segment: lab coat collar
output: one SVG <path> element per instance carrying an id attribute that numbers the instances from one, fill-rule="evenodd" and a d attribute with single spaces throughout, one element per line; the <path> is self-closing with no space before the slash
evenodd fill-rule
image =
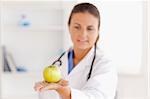
<path id="1" fill-rule="evenodd" d="M 75 73 L 83 70 L 83 72 L 85 68 L 90 68 L 92 61 L 92 60 L 94 56 L 94 45 L 89 52 L 87 54 L 74 68 L 70 73 L 68 76 L 68 54 L 69 50 L 73 49 L 72 48 L 72 46 L 67 52 L 67 53 L 65 53 L 64 57 L 62 59 L 62 68 L 61 66 L 63 76 L 68 78 L 69 77 L 73 75 L 73 74 L 77 74 Z"/>
<path id="2" fill-rule="evenodd" d="M 83 64 L 83 66 L 90 66 L 92 62 L 94 55 L 94 45 L 87 54 L 77 65 L 78 67 L 78 64 Z"/>
<path id="3" fill-rule="evenodd" d="M 87 69 L 85 68 L 90 68 L 92 61 L 92 60 L 94 56 L 93 52 L 94 54 L 94 47 L 91 48 L 91 49 L 83 59 L 78 63 L 70 73 L 68 76 L 68 79 L 74 75 L 78 74 L 79 73 L 83 72 Z"/>
<path id="4" fill-rule="evenodd" d="M 92 62 L 94 56 L 94 52 L 95 46 L 93 46 L 87 54 L 77 65 L 78 67 L 78 64 L 83 64 L 85 66 L 90 66 Z M 73 48 L 72 46 L 69 50 L 72 50 Z M 69 52 L 70 51 L 68 51 L 68 52 Z M 68 54 L 68 53 L 67 52 L 67 54 Z"/>

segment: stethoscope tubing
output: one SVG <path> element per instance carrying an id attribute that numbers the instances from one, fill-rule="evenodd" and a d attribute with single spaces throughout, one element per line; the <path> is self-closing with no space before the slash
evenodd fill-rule
<path id="1" fill-rule="evenodd" d="M 94 54 L 93 59 L 91 65 L 91 66 L 87 79 L 88 81 L 90 79 L 92 72 L 94 63 L 96 56 L 96 44 L 94 48 Z M 59 58 L 52 63 L 52 65 L 56 65 L 54 64 L 59 63 L 59 66 L 63 65 L 62 64 L 61 58 L 63 57 L 66 52 L 67 51 L 63 52 Z"/>

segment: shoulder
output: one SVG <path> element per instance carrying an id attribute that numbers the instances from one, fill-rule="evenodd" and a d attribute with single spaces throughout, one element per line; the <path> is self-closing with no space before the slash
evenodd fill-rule
<path id="1" fill-rule="evenodd" d="M 113 61 L 109 56 L 109 55 L 99 48 L 97 48 L 96 53 L 95 65 L 94 70 L 95 70 L 98 71 L 96 70 L 102 71 L 106 71 L 104 72 L 108 71 L 106 72 L 110 71 L 108 72 L 112 71 L 115 71 L 116 73 L 116 66 Z"/>
<path id="2" fill-rule="evenodd" d="M 96 51 L 96 61 L 95 59 L 96 63 L 98 62 L 99 63 L 103 63 L 106 62 L 104 63 L 112 62 L 112 59 L 107 55 L 109 54 L 107 54 L 102 50 L 99 48 L 97 48 Z"/>

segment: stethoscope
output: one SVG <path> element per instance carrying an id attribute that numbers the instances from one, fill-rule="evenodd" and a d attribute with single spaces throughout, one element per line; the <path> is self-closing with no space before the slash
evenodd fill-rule
<path id="1" fill-rule="evenodd" d="M 94 53 L 93 60 L 92 61 L 90 70 L 88 75 L 87 79 L 88 81 L 91 76 L 94 63 L 96 56 L 96 45 L 95 43 L 94 49 Z M 60 66 L 62 65 L 61 57 L 62 58 L 67 51 L 66 51 L 62 53 L 59 58 L 52 63 L 52 65 L 58 64 L 56 65 Z"/>

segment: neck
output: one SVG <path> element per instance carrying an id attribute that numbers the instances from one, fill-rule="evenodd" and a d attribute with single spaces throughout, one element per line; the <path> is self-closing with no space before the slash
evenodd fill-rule
<path id="1" fill-rule="evenodd" d="M 74 60 L 78 61 L 77 62 L 77 63 L 83 59 L 90 50 L 91 48 L 86 49 L 82 50 L 84 49 L 79 49 L 74 47 Z"/>

